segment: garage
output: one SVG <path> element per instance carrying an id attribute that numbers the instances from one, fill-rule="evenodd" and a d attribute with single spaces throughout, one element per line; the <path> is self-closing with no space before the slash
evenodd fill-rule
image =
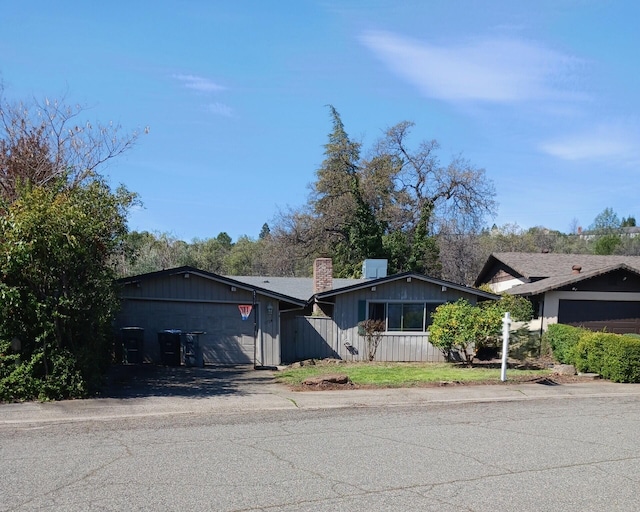
<path id="1" fill-rule="evenodd" d="M 280 339 L 278 335 L 280 296 L 269 291 L 228 278 L 201 271 L 191 267 L 181 267 L 122 279 L 118 282 L 121 287 L 121 309 L 116 318 L 115 329 L 117 333 L 128 327 L 136 327 L 143 330 L 143 362 L 173 364 L 173 359 L 166 359 L 168 346 L 172 355 L 176 353 L 171 341 L 162 350 L 157 334 L 166 330 L 178 330 L 184 333 L 200 331 L 199 341 L 204 364 L 274 366 L 280 364 Z M 243 306 L 251 310 L 244 321 L 239 306 Z"/>
<path id="2" fill-rule="evenodd" d="M 605 329 L 609 332 L 622 334 L 627 333 L 640 333 L 640 301 L 611 301 L 589 300 L 560 300 L 559 302 L 558 319 L 559 323 L 583 327 L 596 331 Z"/>
<path id="3" fill-rule="evenodd" d="M 148 358 L 153 356 L 159 349 L 154 346 L 158 332 L 168 329 L 176 329 L 184 333 L 198 331 L 204 333 L 198 336 L 205 364 L 253 364 L 254 357 L 253 314 L 246 320 L 242 320 L 237 304 L 223 304 L 168 301 L 136 301 L 128 306 L 128 313 L 136 325 L 145 328 L 145 353 Z"/>

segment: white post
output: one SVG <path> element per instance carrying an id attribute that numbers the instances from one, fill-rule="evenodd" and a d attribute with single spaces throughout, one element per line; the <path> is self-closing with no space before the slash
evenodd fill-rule
<path id="1" fill-rule="evenodd" d="M 510 317 L 510 312 L 505 312 L 503 320 L 503 327 L 502 331 L 503 339 L 502 358 L 501 381 L 504 382 L 506 381 L 507 360 L 508 356 L 509 332 L 511 322 Z"/>

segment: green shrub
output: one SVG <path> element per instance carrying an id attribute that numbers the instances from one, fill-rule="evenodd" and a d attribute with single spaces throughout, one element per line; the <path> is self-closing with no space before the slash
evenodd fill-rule
<path id="1" fill-rule="evenodd" d="M 619 335 L 603 332 L 596 332 L 584 331 L 580 337 L 578 342 L 573 350 L 573 362 L 578 372 L 588 372 L 597 373 L 603 375 L 604 369 L 604 362 L 605 346 L 609 343 L 615 342 Z"/>
<path id="2" fill-rule="evenodd" d="M 640 340 L 632 337 L 622 336 L 618 335 L 613 339 L 608 339 L 604 345 L 603 364 L 602 376 L 614 382 L 629 383 L 636 383 L 640 382 Z"/>
<path id="3" fill-rule="evenodd" d="M 562 324 L 551 324 L 543 336 L 546 343 L 550 344 L 554 358 L 559 362 L 565 364 L 574 364 L 575 357 L 574 352 L 580 338 L 587 331 L 584 329 Z"/>
<path id="4" fill-rule="evenodd" d="M 57 400 L 69 398 L 80 398 L 86 396 L 86 384 L 78 369 L 75 357 L 68 350 L 51 350 L 46 357 L 42 351 L 35 352 L 28 360 L 20 361 L 19 355 L 11 354 L 7 343 L 1 343 L 0 348 L 0 402 L 9 402 L 35 400 Z"/>

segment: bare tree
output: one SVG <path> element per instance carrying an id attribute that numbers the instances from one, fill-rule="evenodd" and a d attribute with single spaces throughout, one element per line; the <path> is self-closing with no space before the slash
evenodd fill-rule
<path id="1" fill-rule="evenodd" d="M 135 143 L 138 134 L 121 134 L 120 125 L 93 123 L 83 120 L 84 109 L 79 106 L 69 106 L 62 101 L 45 99 L 42 103 L 35 100 L 29 103 L 7 101 L 0 83 L 0 183 L 0 196 L 11 203 L 16 197 L 18 188 L 22 185 L 46 186 L 62 179 L 70 189 L 96 176 L 98 167 L 127 150 Z"/>

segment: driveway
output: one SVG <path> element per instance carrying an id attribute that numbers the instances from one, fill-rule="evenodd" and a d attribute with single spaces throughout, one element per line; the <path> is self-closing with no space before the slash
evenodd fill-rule
<path id="1" fill-rule="evenodd" d="M 99 397 L 106 398 L 182 397 L 199 398 L 233 395 L 240 396 L 265 392 L 265 386 L 274 385 L 273 373 L 268 370 L 255 370 L 252 365 L 189 367 L 171 367 L 148 364 L 141 365 L 117 365 L 112 367 L 109 373 L 107 385 Z"/>

